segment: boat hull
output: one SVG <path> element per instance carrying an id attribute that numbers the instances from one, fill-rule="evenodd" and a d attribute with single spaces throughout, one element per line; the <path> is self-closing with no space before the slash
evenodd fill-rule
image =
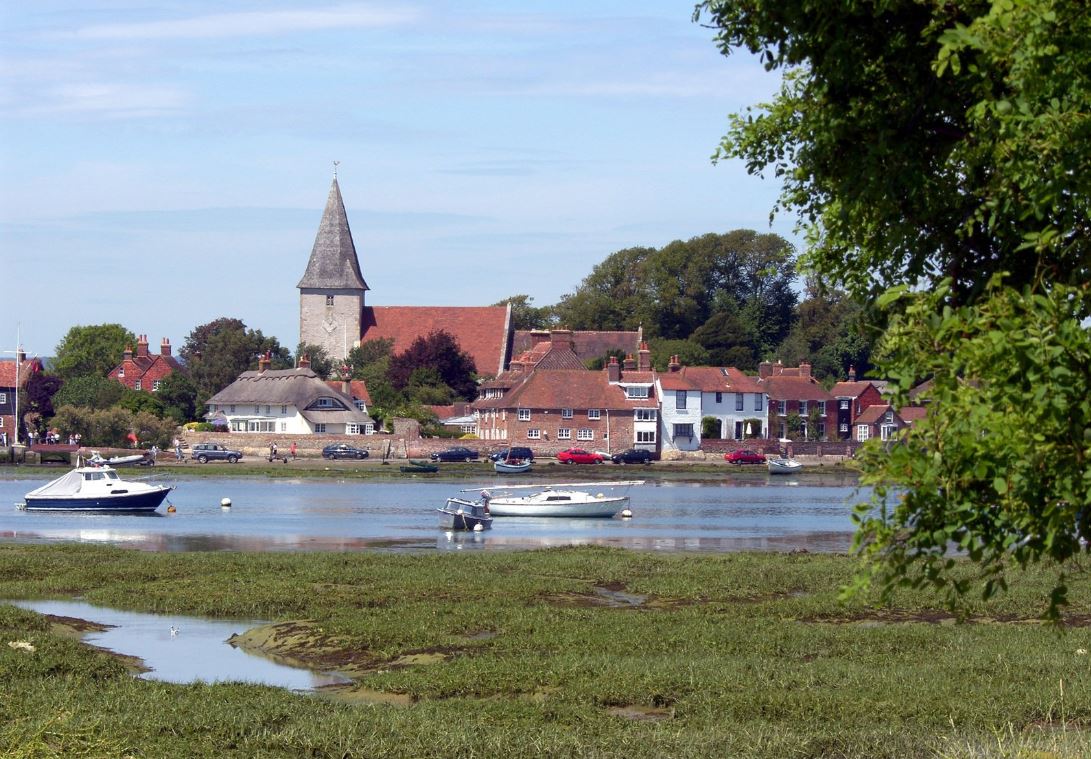
<path id="1" fill-rule="evenodd" d="M 530 461 L 518 463 L 494 462 L 494 470 L 500 474 L 515 474 L 524 473 L 530 470 L 532 465 Z"/>
<path id="2" fill-rule="evenodd" d="M 793 460 L 781 460 L 771 459 L 766 462 L 770 474 L 791 474 L 798 473 L 802 468 L 802 464 Z"/>
<path id="3" fill-rule="evenodd" d="M 170 491 L 171 487 L 162 487 L 143 492 L 109 495 L 73 497 L 59 496 L 26 496 L 26 510 L 30 511 L 95 512 L 153 512 L 160 506 Z"/>
<path id="4" fill-rule="evenodd" d="M 493 516 L 500 517 L 559 517 L 582 518 L 611 518 L 627 507 L 629 500 L 628 496 L 596 498 L 587 502 L 545 502 L 535 503 L 520 499 L 493 498 L 490 502 L 490 511 Z"/>
<path id="5" fill-rule="evenodd" d="M 458 499 L 449 499 L 444 507 L 436 509 L 440 515 L 440 528 L 451 530 L 463 530 L 490 529 L 492 524 L 492 516 L 487 512 L 482 504 Z"/>

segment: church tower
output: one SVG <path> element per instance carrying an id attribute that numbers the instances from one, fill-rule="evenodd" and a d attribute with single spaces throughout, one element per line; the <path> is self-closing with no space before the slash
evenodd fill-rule
<path id="1" fill-rule="evenodd" d="M 297 286 L 300 291 L 300 343 L 322 346 L 331 358 L 340 361 L 345 359 L 349 351 L 360 342 L 365 293 L 369 289 L 362 276 L 337 179 L 335 174 L 305 273 Z"/>

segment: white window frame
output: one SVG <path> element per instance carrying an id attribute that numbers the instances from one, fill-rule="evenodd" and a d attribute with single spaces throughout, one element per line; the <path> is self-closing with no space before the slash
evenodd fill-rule
<path id="1" fill-rule="evenodd" d="M 317 401 L 316 406 L 320 408 L 330 408 L 334 406 L 333 399 L 328 397 L 320 397 Z"/>
<path id="2" fill-rule="evenodd" d="M 346 434 L 355 435 L 361 434 L 360 425 L 355 423 L 347 423 L 346 426 Z"/>
<path id="3" fill-rule="evenodd" d="M 558 428 L 557 433 L 557 440 L 571 440 L 571 432 L 572 432 L 570 428 Z"/>
<path id="4" fill-rule="evenodd" d="M 531 418 L 531 410 L 528 408 L 518 408 L 518 421 L 529 421 Z"/>
<path id="5" fill-rule="evenodd" d="M 657 409 L 651 408 L 638 408 L 634 410 L 634 421 L 641 422 L 652 422 L 657 421 Z"/>
<path id="6" fill-rule="evenodd" d="M 118 375 L 116 375 L 120 378 L 124 378 L 125 376 L 125 370 L 123 366 L 119 368 Z"/>
<path id="7" fill-rule="evenodd" d="M 142 390 L 142 381 L 138 379 L 138 380 L 135 381 L 134 385 L 134 389 L 140 391 L 138 390 Z"/>
<path id="8" fill-rule="evenodd" d="M 160 389 L 162 380 L 153 380 L 152 387 L 152 392 L 158 392 Z"/>
<path id="9" fill-rule="evenodd" d="M 675 393 L 675 408 L 678 410 L 684 410 L 687 408 L 688 396 L 688 392 L 684 390 L 677 390 Z"/>
<path id="10" fill-rule="evenodd" d="M 629 399 L 647 399 L 649 396 L 649 388 L 646 386 L 626 386 L 626 397 Z"/>
<path id="11" fill-rule="evenodd" d="M 570 408 L 562 408 L 561 413 L 561 419 L 573 419 L 573 410 Z"/>
<path id="12" fill-rule="evenodd" d="M 743 393 L 735 393 L 735 411 L 743 411 L 745 407 L 745 399 Z"/>
<path id="13" fill-rule="evenodd" d="M 862 425 L 857 425 L 857 437 L 856 439 L 860 442 L 866 442 L 869 438 L 869 425 Z"/>
<path id="14" fill-rule="evenodd" d="M 7 402 L 7 393 L 5 392 L 0 392 L 0 404 L 6 404 Z"/>
<path id="15" fill-rule="evenodd" d="M 588 409 L 587 414 L 587 418 L 590 420 L 597 420 L 601 418 L 601 409 Z"/>
<path id="16" fill-rule="evenodd" d="M 594 440 L 594 430 L 590 428 L 579 428 L 577 431 L 577 440 L 582 441 L 589 441 Z"/>
<path id="17" fill-rule="evenodd" d="M 527 439 L 537 440 L 541 439 L 541 429 L 537 428 L 528 428 L 527 433 Z"/>
<path id="18" fill-rule="evenodd" d="M 326 423 L 315 423 L 315 433 L 317 434 L 326 432 Z"/>
<path id="19" fill-rule="evenodd" d="M 635 442 L 641 444 L 654 444 L 656 441 L 656 434 L 654 430 L 637 430 L 635 436 Z"/>

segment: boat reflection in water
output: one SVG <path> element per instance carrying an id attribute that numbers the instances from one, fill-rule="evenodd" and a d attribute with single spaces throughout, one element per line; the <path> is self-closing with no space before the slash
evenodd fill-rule
<path id="1" fill-rule="evenodd" d="M 852 506 L 870 495 L 865 489 L 858 493 L 852 480 L 803 475 L 788 482 L 785 478 L 765 476 L 745 482 L 648 482 L 629 490 L 634 519 L 521 518 L 497 520 L 485 535 L 467 534 L 449 541 L 437 528 L 435 504 L 444 503 L 458 484 L 449 481 L 335 482 L 320 480 L 267 481 L 256 478 L 190 478 L 171 496 L 178 512 L 153 519 L 136 515 L 66 514 L 23 512 L 10 507 L 0 529 L 0 540 L 28 542 L 71 541 L 120 545 L 151 551 L 363 551 L 448 550 L 449 546 L 487 550 L 505 550 L 570 545 L 605 545 L 645 550 L 688 551 L 786 550 L 845 551 L 853 534 Z M 26 491 L 25 483 L 0 479 L 0 502 L 16 503 Z M 221 509 L 220 501 L 229 496 L 233 508 Z"/>

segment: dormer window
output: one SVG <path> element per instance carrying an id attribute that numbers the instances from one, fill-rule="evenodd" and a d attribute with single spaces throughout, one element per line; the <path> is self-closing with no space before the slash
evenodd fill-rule
<path id="1" fill-rule="evenodd" d="M 626 397 L 629 399 L 645 399 L 649 397 L 649 390 L 647 386 L 628 386 L 626 389 Z"/>
<path id="2" fill-rule="evenodd" d="M 334 404 L 332 399 L 327 397 L 319 398 L 316 405 L 320 408 L 333 408 Z"/>

